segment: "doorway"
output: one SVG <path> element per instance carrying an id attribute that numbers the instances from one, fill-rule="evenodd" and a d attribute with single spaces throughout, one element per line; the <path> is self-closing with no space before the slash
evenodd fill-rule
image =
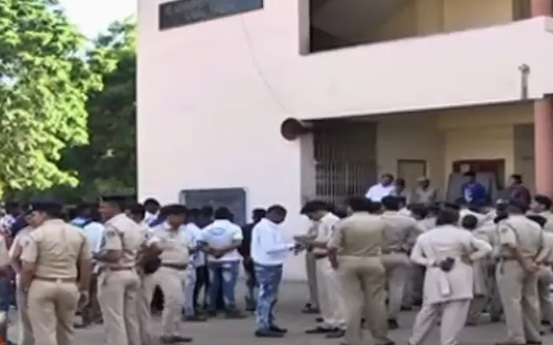
<path id="1" fill-rule="evenodd" d="M 462 174 L 468 171 L 472 171 L 476 173 L 490 173 L 494 176 L 497 183 L 498 188 L 500 189 L 504 188 L 505 182 L 505 159 L 495 159 L 493 160 L 464 160 L 454 161 L 452 165 L 452 169 L 454 173 L 458 173 Z"/>

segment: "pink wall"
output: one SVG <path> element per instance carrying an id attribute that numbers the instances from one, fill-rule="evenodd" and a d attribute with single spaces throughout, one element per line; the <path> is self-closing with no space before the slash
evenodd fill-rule
<path id="1" fill-rule="evenodd" d="M 532 67 L 530 97 L 538 97 L 553 90 L 553 35 L 545 29 L 552 21 L 541 18 L 493 28 L 371 45 L 305 56 L 299 54 L 301 40 L 305 43 L 305 23 L 300 23 L 298 17 L 305 15 L 305 7 L 299 11 L 296 0 L 266 0 L 264 10 L 161 32 L 157 25 L 159 0 L 139 0 L 138 123 L 139 193 L 141 198 L 154 195 L 164 201 L 176 201 L 180 190 L 190 188 L 244 187 L 248 190 L 248 208 L 279 202 L 291 210 L 290 233 L 299 231 L 300 221 L 296 215 L 300 205 L 302 161 L 298 142 L 285 142 L 280 136 L 279 125 L 287 116 L 307 119 L 359 114 L 369 114 L 515 100 L 520 97 L 520 77 L 518 66 L 524 62 Z"/>

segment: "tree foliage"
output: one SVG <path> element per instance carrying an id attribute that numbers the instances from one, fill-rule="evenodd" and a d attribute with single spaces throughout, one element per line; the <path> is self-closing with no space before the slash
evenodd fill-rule
<path id="1" fill-rule="evenodd" d="M 78 172 L 80 183 L 76 190 L 80 196 L 92 197 L 99 192 L 116 190 L 131 193 L 136 190 L 136 108 L 135 104 L 136 92 L 136 29 L 133 21 L 128 20 L 121 22 L 116 22 L 109 27 L 106 33 L 101 35 L 95 40 L 93 54 L 96 60 L 109 62 L 108 69 L 105 69 L 105 63 L 99 66 L 103 75 L 102 82 L 104 86 L 102 90 L 91 92 L 87 103 L 89 144 L 72 149 L 68 152 L 63 161 L 64 166 L 74 169 Z"/>
<path id="2" fill-rule="evenodd" d="M 57 185 L 76 185 L 78 181 L 77 174 L 69 170 L 61 169 L 58 163 L 65 148 L 86 144 L 88 139 L 86 102 L 89 93 L 101 88 L 101 73 L 105 67 L 104 57 L 100 52 L 86 56 L 85 48 L 86 40 L 68 21 L 56 0 L 0 0 L 0 189 L 5 190 L 18 190 L 26 188 L 44 189 Z"/>

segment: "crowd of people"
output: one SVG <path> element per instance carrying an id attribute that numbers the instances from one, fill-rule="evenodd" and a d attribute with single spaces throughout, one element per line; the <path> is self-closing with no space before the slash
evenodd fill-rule
<path id="1" fill-rule="evenodd" d="M 506 319 L 507 339 L 502 345 L 539 344 L 547 325 L 553 328 L 553 308 L 549 288 L 553 280 L 553 218 L 551 198 L 542 195 L 530 196 L 513 187 L 508 197 L 490 206 L 483 202 L 485 197 L 470 173 L 457 203 L 438 202 L 425 177 L 421 179 L 420 192 L 408 201 L 388 174 L 363 197 L 351 197 L 341 209 L 320 200 L 311 200 L 304 205 L 300 213 L 309 220 L 309 227 L 288 240 L 281 228 L 288 211 L 280 204 L 253 210 L 252 222 L 241 227 L 234 222 L 233 215 L 227 207 L 191 209 L 179 204 L 162 205 L 154 199 L 146 199 L 142 205 L 122 195 L 104 195 L 98 204 L 84 204 L 68 209 L 55 200 L 35 200 L 27 208 L 11 202 L 5 204 L 5 214 L 0 220 L 0 310 L 7 311 L 12 301 L 18 308 L 20 345 L 74 345 L 74 329 L 103 323 L 107 345 L 172 344 L 193 341 L 181 332 L 181 322 L 203 322 L 220 314 L 229 319 L 242 319 L 247 315 L 237 307 L 236 289 L 241 269 L 246 275 L 245 309 L 256 313 L 255 337 L 282 338 L 288 331 L 277 324 L 274 313 L 287 256 L 305 252 L 310 299 L 302 312 L 317 315 L 316 324 L 305 332 L 343 340 L 349 345 L 365 344 L 362 329 L 368 328 L 376 345 L 394 345 L 388 330 L 409 326 L 398 323 L 399 312 L 419 307 L 409 345 L 423 344 L 433 326 L 441 324 L 441 345 L 456 344 L 459 332 L 465 327 Z M 161 335 L 152 330 L 152 316 L 161 313 Z M 2 339 L 7 343 L 6 327 L 2 327 Z M 76 314 L 81 315 L 82 323 L 74 325 Z"/>

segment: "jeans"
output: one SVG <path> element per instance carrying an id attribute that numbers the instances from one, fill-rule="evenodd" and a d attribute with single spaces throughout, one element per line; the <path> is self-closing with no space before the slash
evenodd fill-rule
<path id="1" fill-rule="evenodd" d="M 0 277 L 0 311 L 7 312 L 9 311 L 12 298 L 12 286 L 10 277 Z M 0 335 L 4 341 L 7 341 L 7 322 L 6 325 L 0 325 Z"/>
<path id="2" fill-rule="evenodd" d="M 255 264 L 255 273 L 259 288 L 257 307 L 257 317 L 256 321 L 258 330 L 269 330 L 274 324 L 274 308 L 277 303 L 279 288 L 282 278 L 282 265 L 271 266 Z"/>
<path id="3" fill-rule="evenodd" d="M 209 262 L 208 265 L 211 285 L 209 289 L 210 303 L 210 309 L 216 310 L 218 293 L 219 290 L 222 286 L 224 300 L 227 311 L 231 311 L 236 309 L 235 294 L 235 289 L 239 272 L 239 261 L 228 261 L 226 262 Z"/>
<path id="4" fill-rule="evenodd" d="M 186 316 L 195 316 L 194 295 L 194 291 L 196 284 L 196 268 L 192 265 L 188 265 L 186 272 L 185 295 L 185 300 L 184 311 Z"/>

